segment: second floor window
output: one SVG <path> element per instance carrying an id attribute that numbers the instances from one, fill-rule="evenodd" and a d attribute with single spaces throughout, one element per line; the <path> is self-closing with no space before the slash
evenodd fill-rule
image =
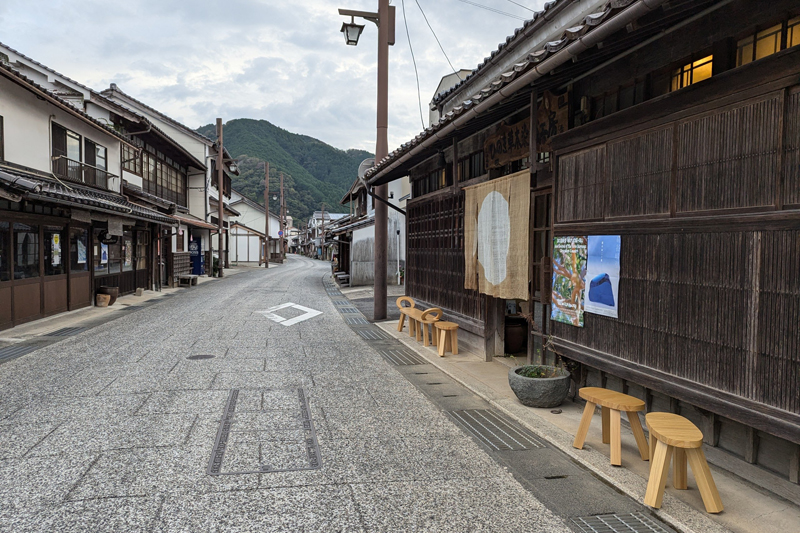
<path id="1" fill-rule="evenodd" d="M 706 79 L 710 78 L 712 74 L 713 60 L 713 54 L 689 63 L 679 68 L 675 69 L 672 73 L 670 90 L 675 91 Z"/>
<path id="2" fill-rule="evenodd" d="M 53 172 L 61 178 L 78 182 L 83 182 L 83 175 L 81 165 L 81 136 L 57 124 L 52 123 L 52 142 Z"/>
<path id="3" fill-rule="evenodd" d="M 740 66 L 776 53 L 782 49 L 800 45 L 800 15 L 787 21 L 747 36 L 737 42 L 737 50 L 736 65 Z"/>

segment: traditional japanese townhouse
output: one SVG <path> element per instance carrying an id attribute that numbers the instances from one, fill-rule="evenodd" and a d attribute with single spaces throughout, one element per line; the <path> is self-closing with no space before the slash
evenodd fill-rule
<path id="1" fill-rule="evenodd" d="M 82 109 L 90 90 L 76 84 L 55 80 L 37 63 L 2 46 L 0 56 L 0 330 L 56 313 L 92 305 L 96 291 L 102 286 L 117 287 L 122 293 L 151 288 L 156 278 L 156 250 L 153 244 L 161 228 L 172 228 L 174 220 L 123 195 L 121 173 L 122 151 L 134 147 L 131 140 L 110 127 L 110 115 L 94 108 L 91 115 Z"/>
<path id="2" fill-rule="evenodd" d="M 220 242 L 217 235 L 218 221 L 218 181 L 216 167 L 218 144 L 210 139 L 127 94 L 113 83 L 101 95 L 131 110 L 147 119 L 150 123 L 175 141 L 188 155 L 201 164 L 201 167 L 187 168 L 188 187 L 186 196 L 188 204 L 188 216 L 181 216 L 181 222 L 184 233 L 179 229 L 175 234 L 166 235 L 166 246 L 172 249 L 176 257 L 173 274 L 189 273 L 192 269 L 189 252 L 187 246 L 197 247 L 204 254 L 204 264 L 210 265 L 213 256 L 219 257 Z M 223 149 L 224 169 L 223 198 L 231 199 L 231 175 L 238 175 L 238 170 L 228 151 Z M 223 199 L 223 229 L 227 230 L 231 217 L 237 216 L 238 212 Z M 226 253 L 229 248 L 229 244 L 224 237 L 222 241 L 222 258 L 226 261 Z M 184 251 L 178 250 L 183 243 Z M 211 273 L 210 267 L 205 272 Z M 183 242 L 178 238 L 183 236 Z"/>
<path id="3" fill-rule="evenodd" d="M 266 226 L 266 211 L 264 207 L 248 198 L 234 189 L 232 192 L 230 205 L 238 211 L 239 215 L 232 218 L 232 227 L 230 251 L 231 259 L 235 262 L 258 262 L 259 266 L 263 262 L 266 238 L 269 237 L 269 246 L 270 260 L 275 261 L 279 259 L 279 240 L 280 222 L 278 216 L 270 212 L 269 217 L 269 235 L 265 234 Z"/>
<path id="4" fill-rule="evenodd" d="M 433 100 L 441 119 L 366 172 L 370 186 L 411 175 L 413 194 L 407 209 L 409 222 L 407 294 L 445 309 L 488 357 L 503 349 L 505 309 L 521 308 L 533 317 L 528 353 L 532 360 L 552 360 L 557 353 L 572 363 L 577 386 L 595 383 L 642 397 L 650 410 L 679 411 L 703 428 L 706 441 L 797 483 L 800 475 L 800 167 L 800 11 L 795 0 L 614 0 L 600 3 L 559 0 L 524 25 L 466 79 Z M 510 252 L 525 247 L 526 263 Z M 592 250 L 593 243 L 606 243 L 605 251 Z M 509 282 L 511 295 L 497 289 Z M 515 214 L 528 209 L 524 223 Z M 591 270 L 603 262 L 604 273 Z"/>

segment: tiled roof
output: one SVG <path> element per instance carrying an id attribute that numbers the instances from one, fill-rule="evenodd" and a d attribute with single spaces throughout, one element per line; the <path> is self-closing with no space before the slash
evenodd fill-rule
<path id="1" fill-rule="evenodd" d="M 14 79 L 19 80 L 20 84 L 31 90 L 39 91 L 54 101 L 72 114 L 122 141 L 127 144 L 131 144 L 128 139 L 113 129 L 107 126 L 71 104 L 48 89 L 40 85 L 11 67 L 0 62 L 0 74 L 4 75 L 10 79 Z"/>
<path id="2" fill-rule="evenodd" d="M 175 214 L 170 217 L 186 225 L 206 229 L 217 230 L 218 226 L 211 224 L 189 214 L 179 215 Z"/>
<path id="3" fill-rule="evenodd" d="M 444 127 L 457 119 L 466 112 L 485 101 L 521 77 L 536 69 L 538 65 L 576 41 L 591 33 L 593 29 L 602 25 L 612 14 L 633 4 L 635 0 L 610 0 L 601 11 L 586 16 L 582 24 L 566 29 L 559 39 L 546 43 L 540 48 L 529 53 L 525 61 L 515 64 L 511 70 L 504 73 L 455 107 L 411 140 L 405 143 L 390 153 L 364 174 L 368 181 L 396 160 L 435 135 Z M 645 6 L 649 9 L 654 9 L 665 0 L 652 0 L 653 7 Z"/>
<path id="4" fill-rule="evenodd" d="M 103 191 L 72 183 L 67 184 L 33 174 L 9 169 L 5 169 L 0 175 L 0 184 L 7 184 L 15 178 L 23 178 L 42 186 L 40 191 L 30 191 L 23 194 L 26 199 L 45 201 L 68 206 L 113 213 L 138 219 L 157 222 L 174 226 L 174 220 L 166 215 L 131 202 L 124 196 L 108 191 Z"/>
<path id="5" fill-rule="evenodd" d="M 57 76 L 86 90 L 91 92 L 92 89 L 78 82 L 31 58 L 20 52 L 1 42 L 0 43 L 0 47 L 4 47 L 13 53 L 28 61 L 45 70 Z"/>

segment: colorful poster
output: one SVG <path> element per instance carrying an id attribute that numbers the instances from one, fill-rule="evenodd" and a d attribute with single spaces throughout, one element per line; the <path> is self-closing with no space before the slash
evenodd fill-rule
<path id="1" fill-rule="evenodd" d="M 100 263 L 104 265 L 108 263 L 108 245 L 106 244 L 102 244 L 101 242 L 101 246 Z"/>
<path id="2" fill-rule="evenodd" d="M 584 307 L 586 312 L 610 317 L 618 318 L 618 291 L 620 272 L 621 237 L 617 236 L 588 236 L 588 260 L 586 278 L 588 285 Z"/>
<path id="3" fill-rule="evenodd" d="M 59 266 L 61 263 L 61 247 L 60 236 L 57 232 L 51 235 L 51 248 L 52 252 L 51 259 L 52 266 Z"/>
<path id="4" fill-rule="evenodd" d="M 587 237 L 571 237 L 555 237 L 553 241 L 553 270 L 551 319 L 578 327 L 584 327 L 584 293 L 587 262 Z"/>
<path id="5" fill-rule="evenodd" d="M 77 264 L 85 264 L 87 260 L 87 256 L 86 245 L 84 241 L 79 237 L 76 242 L 77 242 Z"/>

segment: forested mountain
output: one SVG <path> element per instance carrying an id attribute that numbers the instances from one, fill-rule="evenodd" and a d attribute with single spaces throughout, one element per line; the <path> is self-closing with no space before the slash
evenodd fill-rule
<path id="1" fill-rule="evenodd" d="M 298 225 L 305 223 L 314 210 L 319 210 L 324 201 L 326 210 L 333 212 L 345 212 L 346 208 L 338 204 L 356 177 L 359 163 L 373 155 L 363 150 L 340 150 L 311 137 L 292 133 L 278 127 L 265 120 L 234 119 L 224 125 L 224 145 L 238 163 L 241 175 L 232 177 L 233 188 L 255 201 L 263 205 L 264 183 L 264 170 L 263 161 L 270 161 L 270 196 L 279 190 L 279 173 L 283 172 L 287 209 Z M 197 129 L 199 133 L 216 140 L 216 129 L 213 123 Z M 271 209 L 276 212 L 279 203 L 271 201 Z"/>

